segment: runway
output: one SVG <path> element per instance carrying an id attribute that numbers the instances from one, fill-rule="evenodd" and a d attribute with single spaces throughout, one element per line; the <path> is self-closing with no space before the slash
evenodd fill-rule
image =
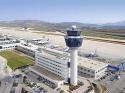
<path id="1" fill-rule="evenodd" d="M 104 42 L 96 41 L 85 39 L 84 39 L 82 47 L 78 50 L 82 51 L 84 53 L 90 53 L 95 51 L 96 50 L 99 56 L 107 58 L 110 58 L 116 60 L 114 59 L 118 60 L 121 59 L 125 59 L 125 45 L 113 43 Z M 46 34 L 38 33 L 33 33 L 35 32 L 34 30 L 30 31 L 22 31 L 18 28 L 4 28 L 0 27 L 0 33 L 5 34 L 12 35 L 16 37 L 28 39 L 41 38 L 44 36 L 48 38 L 49 38 L 50 42 L 55 43 L 53 44 L 57 44 L 63 47 L 66 47 L 64 37 L 60 35 L 48 34 L 50 33 Z"/>

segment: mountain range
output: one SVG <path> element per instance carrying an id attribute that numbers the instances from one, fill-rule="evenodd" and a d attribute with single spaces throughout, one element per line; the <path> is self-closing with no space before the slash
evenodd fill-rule
<path id="1" fill-rule="evenodd" d="M 125 39 L 125 21 L 117 22 L 113 23 L 99 24 L 90 24 L 86 23 L 74 22 L 67 22 L 53 23 L 37 20 L 16 20 L 12 21 L 0 21 L 0 26 L 11 27 L 25 27 L 32 28 L 36 30 L 43 31 L 58 31 L 62 32 L 67 31 L 65 30 L 73 25 L 76 25 L 77 26 L 79 30 L 81 30 L 84 35 L 91 36 L 101 37 L 112 38 Z"/>
<path id="2" fill-rule="evenodd" d="M 114 23 L 108 23 L 99 25 L 101 24 L 90 24 L 86 23 L 74 22 L 65 22 L 55 23 L 51 23 L 43 21 L 37 20 L 15 20 L 13 21 L 0 21 L 0 26 L 15 27 L 30 27 L 40 30 L 49 30 L 47 31 L 52 30 L 56 30 L 65 29 L 71 27 L 72 25 L 76 25 L 78 28 L 82 30 L 87 29 L 102 29 L 100 28 L 105 29 L 125 29 L 125 21 L 118 22 Z"/>

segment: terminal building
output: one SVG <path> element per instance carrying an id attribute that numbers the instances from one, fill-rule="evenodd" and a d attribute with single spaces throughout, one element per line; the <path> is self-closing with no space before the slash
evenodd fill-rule
<path id="1" fill-rule="evenodd" d="M 35 56 L 36 64 L 36 65 L 29 68 L 31 71 L 37 74 L 43 78 L 44 78 L 49 82 L 50 82 L 56 86 L 56 87 L 60 87 L 63 83 L 69 83 L 70 81 L 70 54 L 65 52 L 60 51 L 52 49 L 46 48 L 47 49 L 42 49 L 41 52 L 36 52 Z M 81 76 L 89 78 L 98 79 L 102 77 L 106 74 L 108 64 L 106 63 L 101 62 L 92 60 L 90 59 L 79 57 L 78 58 L 78 74 Z"/>
<path id="2" fill-rule="evenodd" d="M 49 43 L 49 39 L 48 39 L 44 37 L 43 38 L 39 38 L 33 39 L 28 42 L 30 42 L 36 45 L 45 45 Z"/>
<path id="3" fill-rule="evenodd" d="M 78 63 L 78 74 L 81 76 L 88 78 L 93 78 L 95 80 L 99 79 L 107 74 L 107 72 L 108 68 L 107 70 L 108 64 L 107 63 L 99 62 L 101 61 L 96 61 L 91 59 L 80 57 Z"/>
<path id="4" fill-rule="evenodd" d="M 18 44 L 19 46 L 20 41 L 16 39 L 6 36 L 0 36 L 0 51 L 7 50 L 9 50 L 14 49 Z"/>
<path id="5" fill-rule="evenodd" d="M 54 84 L 55 84 L 55 86 L 59 87 L 60 85 L 64 83 L 68 83 L 69 75 L 69 61 L 70 63 L 69 55 L 70 54 L 63 52 L 48 48 L 44 49 L 42 49 L 42 52 L 36 52 L 35 58 L 36 60 L 36 66 L 34 66 L 30 67 L 30 70 L 38 74 L 43 78 L 45 78 L 50 82 Z"/>
<path id="6" fill-rule="evenodd" d="M 30 43 L 28 43 L 23 40 L 19 42 L 21 43 L 17 45 L 15 49 L 16 50 L 17 50 L 25 54 L 34 58 L 35 58 L 35 52 L 38 51 L 39 47 L 36 45 L 34 45 Z"/>

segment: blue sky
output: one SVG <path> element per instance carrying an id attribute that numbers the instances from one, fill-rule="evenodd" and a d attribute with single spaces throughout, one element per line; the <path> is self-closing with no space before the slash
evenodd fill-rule
<path id="1" fill-rule="evenodd" d="M 115 22 L 125 20 L 125 0 L 0 0 L 0 20 L 2 21 L 7 20 L 5 21 L 12 20 L 41 20 L 51 22 L 74 22 L 93 23 L 102 23 Z"/>

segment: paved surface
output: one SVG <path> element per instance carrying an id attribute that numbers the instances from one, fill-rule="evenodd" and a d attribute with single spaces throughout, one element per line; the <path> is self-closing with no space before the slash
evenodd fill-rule
<path id="1" fill-rule="evenodd" d="M 103 57 L 115 59 L 125 59 L 125 45 L 116 44 L 112 43 L 102 42 L 89 40 L 85 40 L 83 41 L 83 45 L 80 49 L 80 51 L 83 51 L 85 53 L 90 53 L 96 50 L 98 55 L 102 56 Z M 49 34 L 50 35 L 45 34 L 33 33 L 33 31 L 28 31 L 26 32 L 18 30 L 20 29 L 14 28 L 10 28 L 6 29 L 0 28 L 0 33 L 12 35 L 17 37 L 29 39 L 38 38 L 38 37 L 41 38 L 44 36 L 48 37 L 51 42 L 55 44 L 57 44 L 61 46 L 66 47 L 65 45 L 65 41 L 63 36 L 57 36 Z"/>
<path id="2" fill-rule="evenodd" d="M 113 82 L 109 85 L 109 92 L 107 93 L 125 93 L 125 88 L 124 90 L 125 86 L 125 81 L 124 83 L 125 79 L 125 75 L 123 75 L 120 77 L 122 78 Z"/>
<path id="3" fill-rule="evenodd" d="M 125 74 L 124 73 L 119 76 L 122 77 L 118 80 L 116 79 L 112 81 L 110 79 L 113 75 L 113 74 L 100 81 L 102 83 L 107 85 L 108 89 L 108 93 L 125 93 L 125 82 L 124 84 L 125 80 Z"/>
<path id="4" fill-rule="evenodd" d="M 0 93 L 10 93 L 13 83 L 13 79 L 9 76 L 5 76 L 7 77 L 3 77 L 5 78 L 1 80 L 1 82 Z"/>
<path id="5" fill-rule="evenodd" d="M 73 91 L 73 93 L 74 93 L 78 92 L 76 93 L 82 92 L 83 93 L 89 89 L 87 88 L 91 86 L 91 83 L 89 82 L 90 81 L 85 78 L 80 76 L 79 75 L 78 80 L 79 80 L 83 82 L 85 84 L 77 91 Z M 84 89 L 84 90 L 83 91 L 83 89 Z"/>
<path id="6" fill-rule="evenodd" d="M 96 50 L 97 50 L 97 54 L 103 57 L 115 59 L 125 59 L 125 45 L 116 44 L 104 42 L 93 41 L 89 40 L 84 40 L 83 45 L 79 50 L 84 53 L 90 53 Z M 31 31 L 25 32 L 25 33 L 24 35 L 24 31 L 19 31 L 19 29 L 12 28 L 6 29 L 0 28 L 0 33 L 7 34 L 9 34 L 17 37 L 31 39 L 40 37 L 38 38 L 42 38 L 44 36 L 48 37 L 51 42 L 59 45 L 65 47 L 65 41 L 63 36 L 56 36 L 56 39 L 55 36 L 51 35 L 47 35 L 43 34 L 34 33 Z M 120 91 L 124 91 L 124 89 L 123 89 L 125 86 L 124 82 L 125 80 L 125 75 L 123 75 L 120 80 L 114 81 L 112 82 L 108 80 L 106 80 L 107 86 L 108 84 L 110 91 L 109 89 L 109 93 L 119 93 Z M 2 87 L 4 86 L 5 88 L 5 82 L 4 82 Z M 56 93 L 54 92 L 49 92 L 52 93 Z M 107 79 L 109 79 L 108 77 Z M 4 93 L 3 91 L 2 93 Z M 11 85 L 11 82 L 10 83 Z"/>
<path id="7" fill-rule="evenodd" d="M 18 82 L 18 85 L 15 90 L 15 93 L 21 93 L 23 86 L 23 76 L 18 77 L 20 78 L 15 78 L 15 81 Z M 22 74 L 20 70 L 16 70 L 15 74 Z"/>
<path id="8" fill-rule="evenodd" d="M 15 90 L 15 93 L 21 93 L 23 86 L 22 88 L 22 84 L 18 84 L 18 85 Z"/>
<path id="9" fill-rule="evenodd" d="M 60 93 L 58 92 L 55 90 L 54 90 L 46 85 L 40 81 L 37 80 L 37 76 L 31 73 L 26 75 L 29 77 L 27 78 L 31 80 L 32 80 L 32 81 L 37 83 L 38 85 L 42 87 L 48 91 L 48 93 Z"/>

